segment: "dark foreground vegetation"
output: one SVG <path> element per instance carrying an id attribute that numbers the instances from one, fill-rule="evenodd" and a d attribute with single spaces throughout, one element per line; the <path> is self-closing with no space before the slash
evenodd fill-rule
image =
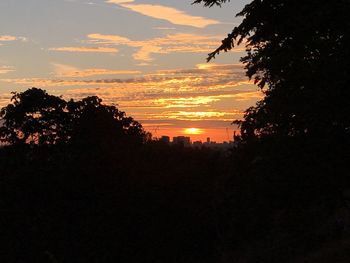
<path id="1" fill-rule="evenodd" d="M 79 102 L 81 115 L 75 121 L 74 130 L 65 132 L 65 139 L 47 140 L 49 134 L 58 134 L 63 131 L 51 119 L 59 113 L 54 107 L 48 107 L 44 102 L 53 97 L 38 89 L 32 89 L 16 95 L 17 105 L 4 108 L 2 112 L 5 122 L 2 128 L 2 139 L 9 144 L 0 149 L 1 176 L 0 181 L 1 245 L 1 257 L 4 262 L 235 262 L 304 262 L 304 258 L 316 253 L 314 262 L 331 262 L 335 255 L 347 263 L 350 238 L 350 215 L 348 206 L 350 202 L 349 159 L 349 136 L 337 137 L 268 137 L 241 143 L 229 154 L 208 149 L 194 149 L 176 145 L 172 146 L 149 140 L 149 135 L 143 131 L 142 126 L 114 109 L 101 104 L 97 98 L 87 98 Z M 26 122 L 38 123 L 37 130 L 26 133 Z M 130 127 L 124 123 L 132 123 L 133 128 L 138 127 L 137 133 L 128 133 Z M 106 118 L 106 111 L 120 114 Z M 114 137 L 110 137 L 110 129 L 119 134 Z M 92 126 L 84 127 L 86 118 Z M 317 256 L 320 251 L 328 255 Z M 28 106 L 27 101 L 36 102 Z M 17 142 L 10 144 L 9 138 Z M 12 128 L 11 137 L 7 136 Z M 108 129 L 104 126 L 109 122 Z"/>
<path id="2" fill-rule="evenodd" d="M 172 146 L 151 140 L 140 124 L 112 106 L 106 106 L 96 97 L 89 97 L 79 101 L 67 101 L 51 95 L 40 89 L 33 88 L 21 93 L 14 94 L 12 102 L 0 112 L 3 122 L 0 133 L 4 146 L 0 150 L 1 179 L 0 184 L 1 238 L 4 242 L 0 249 L 3 262 L 195 262 L 216 261 L 218 254 L 216 247 L 218 241 L 216 215 L 212 207 L 216 185 L 215 180 L 228 171 L 230 164 L 224 153 L 205 149 L 199 150 L 176 145 Z"/>
<path id="3" fill-rule="evenodd" d="M 1 110 L 2 123 L 0 137 L 5 146 L 0 149 L 0 235 L 1 239 L 0 254 L 2 262 L 170 262 L 188 263 L 231 262 L 350 262 L 350 256 L 350 109 L 348 84 L 350 63 L 349 19 L 350 5 L 348 0 L 325 1 L 265 0 L 253 0 L 240 14 L 245 20 L 231 32 L 215 52 L 209 55 L 209 59 L 243 41 L 247 48 L 247 55 L 241 59 L 246 66 L 248 77 L 253 78 L 265 94 L 265 98 L 247 110 L 243 120 L 237 122 L 241 128 L 241 134 L 230 154 L 204 149 L 195 149 L 166 145 L 151 140 L 140 124 L 114 107 L 104 105 L 96 96 L 77 101 L 66 101 L 35 88 L 14 95 L 12 103 Z M 194 2 L 211 6 L 229 2 L 224 0 L 198 0 Z"/>

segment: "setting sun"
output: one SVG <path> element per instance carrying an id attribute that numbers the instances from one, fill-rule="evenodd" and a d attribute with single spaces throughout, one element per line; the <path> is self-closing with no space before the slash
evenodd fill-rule
<path id="1" fill-rule="evenodd" d="M 185 135 L 186 134 L 196 135 L 203 134 L 204 131 L 202 129 L 196 128 L 185 128 L 184 131 Z"/>

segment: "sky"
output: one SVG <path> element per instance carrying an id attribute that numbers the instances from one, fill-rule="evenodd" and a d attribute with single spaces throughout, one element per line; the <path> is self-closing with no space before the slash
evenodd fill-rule
<path id="1" fill-rule="evenodd" d="M 255 104 L 263 95 L 247 78 L 239 58 L 244 55 L 244 46 L 240 46 L 228 53 L 219 55 L 214 61 L 206 63 L 207 54 L 219 46 L 222 40 L 241 20 L 235 16 L 250 0 L 234 0 L 220 7 L 205 8 L 201 5 L 191 5 L 191 0 L 0 0 L 0 107 L 10 103 L 11 91 L 21 92 L 31 87 L 41 88 L 54 95 L 77 99 L 94 95 L 100 96 L 105 104 L 113 104 L 137 120 L 156 137 L 167 135 L 171 137 L 183 135 L 191 137 L 193 141 L 198 140 L 204 141 L 208 137 L 217 142 L 232 140 L 233 131 L 238 128 L 231 125 L 233 120 L 242 118 L 245 109 Z"/>

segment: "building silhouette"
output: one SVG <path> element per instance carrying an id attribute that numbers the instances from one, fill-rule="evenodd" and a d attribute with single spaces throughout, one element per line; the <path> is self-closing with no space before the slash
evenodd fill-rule
<path id="1" fill-rule="evenodd" d="M 191 145 L 191 141 L 190 137 L 180 136 L 176 136 L 178 137 L 173 137 L 173 144 L 182 145 L 186 147 L 190 147 Z"/>
<path id="2" fill-rule="evenodd" d="M 163 136 L 158 140 L 161 142 L 165 143 L 166 144 L 170 144 L 170 137 L 168 136 Z"/>

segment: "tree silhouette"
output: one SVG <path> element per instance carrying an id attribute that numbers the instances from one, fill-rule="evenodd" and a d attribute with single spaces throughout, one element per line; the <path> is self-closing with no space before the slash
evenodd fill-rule
<path id="1" fill-rule="evenodd" d="M 120 111 L 114 106 L 110 106 L 102 104 L 102 100 L 96 96 L 85 98 L 79 101 L 70 100 L 68 102 L 57 96 L 49 95 L 46 91 L 36 88 L 32 88 L 20 93 L 15 93 L 11 99 L 12 103 L 0 110 L 0 117 L 3 121 L 3 125 L 0 129 L 0 138 L 3 143 L 10 144 L 28 144 L 49 145 L 72 142 L 97 143 L 105 142 L 110 143 L 125 138 L 136 141 L 142 142 L 146 134 L 142 127 L 142 125 L 130 117 L 126 116 L 125 112 Z"/>
<path id="2" fill-rule="evenodd" d="M 245 43 L 248 54 L 240 59 L 245 65 L 247 76 L 252 79 L 265 93 L 265 98 L 254 107 L 250 108 L 245 112 L 244 122 L 236 122 L 241 125 L 242 134 L 245 138 L 254 135 L 263 136 L 273 134 L 288 136 L 311 134 L 323 134 L 346 133 L 350 126 L 350 107 L 347 99 L 350 94 L 347 84 L 350 57 L 349 48 L 350 40 L 348 32 L 350 23 L 347 17 L 350 11 L 350 2 L 345 0 L 325 1 L 259 0 L 254 0 L 237 15 L 243 17 L 243 21 L 222 41 L 222 45 L 208 56 L 208 60 L 212 59 L 222 51 L 228 51 L 237 45 Z M 207 6 L 219 5 L 229 1 L 223 0 L 198 0 L 193 3 L 203 3 Z"/>
<path id="3" fill-rule="evenodd" d="M 349 35 L 350 22 L 347 18 L 350 11 L 350 2 L 346 0 L 325 1 L 305 0 L 253 0 L 237 15 L 243 18 L 241 23 L 223 40 L 221 45 L 208 56 L 208 61 L 214 59 L 219 53 L 229 51 L 237 45 L 244 44 L 246 48 L 246 55 L 240 59 L 245 66 L 247 76 L 255 82 L 265 94 L 264 98 L 246 110 L 242 121 L 234 121 L 241 126 L 241 141 L 233 152 L 233 171 L 220 186 L 218 211 L 221 211 L 220 224 L 223 234 L 222 249 L 226 262 L 309 262 L 307 255 L 317 251 L 321 254 L 343 238 L 349 239 L 349 234 L 343 229 L 349 226 L 348 216 L 339 215 L 339 210 L 349 213 L 347 193 L 350 188 L 350 182 L 348 177 L 350 149 L 350 110 L 348 82 L 348 68 L 350 68 Z M 230 0 L 197 0 L 193 3 L 200 3 L 210 7 L 224 4 Z M 310 262 L 334 262 L 338 260 L 333 256 L 326 259 Z M 344 255 L 346 250 L 342 248 L 336 251 L 340 255 Z M 339 261 L 349 261 L 346 256 Z"/>
<path id="4" fill-rule="evenodd" d="M 65 131 L 65 126 L 68 115 L 65 110 L 66 106 L 66 102 L 61 98 L 47 94 L 44 90 L 33 88 L 21 93 L 13 93 L 13 97 L 11 99 L 12 103 L 1 109 L 0 114 L 1 119 L 4 121 L 3 125 L 0 129 L 0 137 L 2 142 L 13 144 L 33 143 L 42 144 L 52 144 L 68 140 L 68 135 Z"/>
<path id="5" fill-rule="evenodd" d="M 76 102 L 72 100 L 68 102 L 68 110 L 72 115 L 73 126 L 72 129 L 72 141 L 92 145 L 98 145 L 103 146 L 112 145 L 122 139 L 128 143 L 136 142 L 141 144 L 145 138 L 146 133 L 143 129 L 142 125 L 131 117 L 126 116 L 125 112 L 120 111 L 114 106 L 103 105 L 101 99 L 95 96 L 85 98 L 80 101 Z"/>

